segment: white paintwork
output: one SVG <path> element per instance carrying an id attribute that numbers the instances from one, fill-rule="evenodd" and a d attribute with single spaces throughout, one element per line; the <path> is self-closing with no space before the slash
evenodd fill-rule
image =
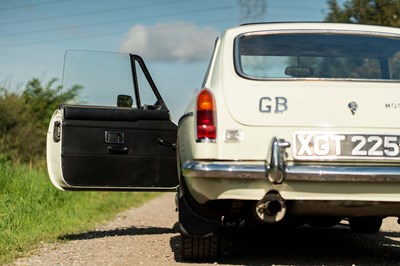
<path id="1" fill-rule="evenodd" d="M 213 143 L 199 143 L 195 141 L 195 95 L 185 111 L 194 115 L 183 118 L 179 125 L 178 136 L 180 163 L 192 160 L 254 161 L 259 163 L 268 162 L 268 151 L 273 136 L 292 142 L 294 133 L 299 131 L 355 133 L 385 135 L 400 135 L 400 108 L 386 108 L 386 104 L 400 104 L 400 83 L 394 82 L 341 81 L 316 79 L 282 80 L 269 80 L 261 81 L 241 78 L 235 71 L 233 53 L 235 37 L 243 33 L 265 31 L 292 31 L 311 32 L 317 30 L 363 31 L 367 34 L 400 35 L 400 29 L 386 27 L 343 24 L 311 23 L 272 23 L 236 27 L 225 31 L 217 42 L 208 75 L 205 80 L 204 87 L 210 89 L 215 97 L 217 109 L 217 141 Z M 200 203 L 215 199 L 234 199 L 259 200 L 271 189 L 279 191 L 285 199 L 310 200 L 342 200 L 387 201 L 400 202 L 400 183 L 377 183 L 351 183 L 285 182 L 280 185 L 273 185 L 267 180 L 241 180 L 216 178 L 210 179 L 191 177 L 184 177 L 191 193 Z M 259 111 L 259 102 L 261 97 L 285 97 L 288 101 L 288 110 L 283 113 L 263 113 Z M 227 143 L 224 139 L 224 131 L 229 130 L 241 130 L 244 141 Z M 347 105 L 352 101 L 356 101 L 359 105 L 356 115 L 352 115 Z M 292 149 L 288 148 L 287 161 L 293 161 Z"/>
<path id="2" fill-rule="evenodd" d="M 53 139 L 54 123 L 57 122 L 62 122 L 62 113 L 61 109 L 57 109 L 53 114 L 49 126 L 47 133 L 46 146 L 46 156 L 48 172 L 51 181 L 54 186 L 61 190 L 65 190 L 62 186 L 65 182 L 62 177 L 61 160 L 61 141 L 55 143 Z"/>

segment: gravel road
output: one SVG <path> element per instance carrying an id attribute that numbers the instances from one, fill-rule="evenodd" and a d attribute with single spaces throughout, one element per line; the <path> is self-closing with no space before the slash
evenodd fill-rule
<path id="1" fill-rule="evenodd" d="M 252 232 L 239 228 L 224 228 L 222 246 L 223 255 L 220 259 L 200 265 L 358 265 L 400 265 L 400 226 L 395 218 L 386 218 L 380 233 L 375 235 L 361 235 L 351 234 L 346 223 L 330 229 L 316 229 L 305 227 L 287 232 Z M 92 231 L 66 237 L 67 242 L 45 245 L 30 257 L 17 260 L 14 265 L 166 265 L 199 265 L 195 263 L 184 263 L 180 258 L 180 241 L 177 229 L 177 216 L 174 203 L 174 193 L 166 193 L 144 205 L 124 212 L 117 215 L 114 220 Z"/>

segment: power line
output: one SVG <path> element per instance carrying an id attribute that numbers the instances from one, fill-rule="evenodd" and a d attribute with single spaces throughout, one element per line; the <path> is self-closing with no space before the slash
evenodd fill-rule
<path id="1" fill-rule="evenodd" d="M 0 8 L 0 11 L 8 10 L 13 9 L 23 8 L 36 6 L 40 6 L 45 5 L 54 4 L 67 1 L 71 1 L 69 0 L 53 0 L 55 1 L 51 1 L 39 3 L 29 4 L 14 6 L 10 7 Z"/>
<path id="2" fill-rule="evenodd" d="M 101 26 L 109 24 L 114 24 L 128 21 L 137 20 L 143 20 L 162 17 L 175 16 L 185 14 L 189 14 L 205 12 L 217 10 L 222 9 L 226 9 L 234 7 L 234 5 L 226 5 L 224 6 L 216 7 L 200 9 L 191 10 L 185 11 L 175 12 L 163 14 L 154 15 L 139 17 L 108 21 L 104 22 L 91 23 L 85 24 L 80 24 L 79 27 L 90 27 Z M 54 31 L 63 30 L 66 28 L 49 28 L 47 29 L 37 30 L 33 31 L 29 31 L 13 33 L 5 34 L 0 34 L 0 37 L 12 36 L 19 35 L 39 33 Z"/>
<path id="3" fill-rule="evenodd" d="M 3 45 L 0 44 L 0 47 L 8 47 L 19 46 L 35 44 L 51 43 L 52 42 L 66 41 L 80 39 L 84 39 L 101 37 L 108 36 L 117 35 L 126 33 L 126 31 L 121 31 L 123 32 L 113 32 L 100 34 L 96 34 L 77 37 L 62 38 L 56 39 L 51 39 L 39 41 L 23 42 L 19 43 L 15 43 Z M 164 30 L 168 28 L 177 28 L 193 24 L 194 23 L 179 23 L 177 24 L 165 26 L 156 26 L 151 29 L 153 30 Z M 196 22 L 196 25 L 198 25 L 210 23 L 217 23 L 235 20 L 239 19 L 236 17 L 230 17 L 232 18 L 227 18 L 215 20 L 212 20 Z"/>
<path id="4" fill-rule="evenodd" d="M 307 6 L 308 7 L 302 6 L 292 6 L 291 4 L 290 9 L 303 10 L 307 10 L 311 9 L 318 10 L 325 10 L 325 8 L 320 9 L 322 8 Z M 269 8 L 284 9 L 288 9 L 288 6 L 271 5 L 268 5 Z"/>
<path id="5" fill-rule="evenodd" d="M 130 9 L 147 7 L 159 5 L 163 5 L 185 1 L 183 0 L 171 0 L 173 1 L 169 1 L 158 3 L 144 4 L 140 5 L 128 6 L 118 8 L 110 9 L 106 9 L 94 11 L 84 12 L 80 12 L 76 13 L 57 16 L 52 16 L 40 18 L 15 21 L 3 22 L 0 23 L 0 26 L 4 25 L 15 24 L 19 24 L 33 22 L 57 19 L 69 17 L 82 16 L 96 14 L 113 12 L 117 11 Z M 70 0 L 60 0 L 63 1 L 72 1 Z"/>
<path id="6" fill-rule="evenodd" d="M 41 18 L 23 20 L 15 21 L 4 22 L 0 22 L 0 26 L 12 24 L 19 24 L 33 22 L 64 18 L 71 17 L 90 15 L 96 14 L 107 13 L 130 9 L 147 7 L 159 5 L 172 4 L 170 3 L 181 2 L 185 0 L 174 0 L 158 3 L 147 4 L 131 6 L 119 7 L 121 8 L 107 9 L 94 11 L 84 12 L 80 12 L 76 13 L 57 16 L 52 16 Z M 59 0 L 55 1 L 47 2 L 39 4 L 33 4 L 21 6 L 13 7 L 11 8 L 23 7 L 27 6 L 38 5 L 70 1 L 72 0 Z M 320 9 L 313 7 L 291 6 L 291 9 L 303 10 L 308 9 Z M 0 36 L 8 36 L 24 34 L 29 32 L 20 32 L 22 33 L 8 34 L 4 34 Z M 287 9 L 287 6 L 271 5 L 270 7 L 274 8 L 278 8 Z M 5 9 L 10 9 L 8 8 L 2 8 Z"/>

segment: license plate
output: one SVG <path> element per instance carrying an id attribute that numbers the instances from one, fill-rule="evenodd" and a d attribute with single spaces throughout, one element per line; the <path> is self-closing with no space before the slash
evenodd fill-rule
<path id="1" fill-rule="evenodd" d="M 320 133 L 298 132 L 294 134 L 293 148 L 293 152 L 295 159 L 324 159 L 347 158 L 389 158 L 400 159 L 400 150 L 399 146 L 400 142 L 400 135 L 382 135 L 352 134 Z"/>

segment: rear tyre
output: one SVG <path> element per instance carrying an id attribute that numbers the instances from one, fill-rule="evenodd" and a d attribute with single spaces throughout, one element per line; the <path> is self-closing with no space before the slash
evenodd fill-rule
<path id="1" fill-rule="evenodd" d="M 349 218 L 349 224 L 352 231 L 356 233 L 373 234 L 379 232 L 382 222 L 383 219 L 379 217 L 352 217 L 354 218 Z"/>
<path id="2" fill-rule="evenodd" d="M 217 257 L 219 253 L 219 239 L 217 235 L 214 235 L 205 237 L 189 236 L 181 233 L 181 252 L 183 260 L 208 260 L 213 259 Z"/>

